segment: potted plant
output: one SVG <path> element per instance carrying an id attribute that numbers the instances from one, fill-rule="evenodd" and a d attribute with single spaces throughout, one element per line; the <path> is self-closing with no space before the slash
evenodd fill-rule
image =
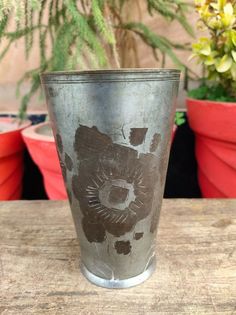
<path id="1" fill-rule="evenodd" d="M 67 195 L 64 184 L 57 152 L 54 138 L 51 127 L 48 121 L 28 127 L 22 131 L 23 138 L 26 144 L 30 154 L 32 158 L 39 168 L 43 176 L 45 189 L 49 198 L 53 200 L 67 199 Z"/>
<path id="2" fill-rule="evenodd" d="M 0 181 L 0 200 L 15 200 L 20 199 L 22 191 L 22 181 L 24 169 L 23 164 L 23 154 L 25 146 L 21 134 L 21 130 L 22 130 L 30 125 L 30 121 L 25 121 L 21 122 L 14 118 L 7 117 L 3 118 L 3 116 L 0 120 Z"/>
<path id="3" fill-rule="evenodd" d="M 80 69 L 102 68 L 139 67 L 138 48 L 137 39 L 139 38 L 152 49 L 150 49 L 158 63 L 164 68 L 166 57 L 170 58 L 182 69 L 183 65 L 173 50 L 189 48 L 186 45 L 171 41 L 163 36 L 154 32 L 138 18 L 134 17 L 132 12 L 137 11 L 141 13 L 140 5 L 144 6 L 144 2 L 127 0 L 123 1 L 105 1 L 93 0 L 89 2 L 69 0 L 61 2 L 50 0 L 46 1 L 28 0 L 23 6 L 21 2 L 8 1 L 2 11 L 0 36 L 5 39 L 6 47 L 2 50 L 1 59 L 6 54 L 10 46 L 21 38 L 25 38 L 26 58 L 30 55 L 33 45 L 39 44 L 40 62 L 37 68 L 26 72 L 20 81 L 19 85 L 26 80 L 31 80 L 31 86 L 29 92 L 23 96 L 19 113 L 20 119 L 25 116 L 26 110 L 32 96 L 40 87 L 39 73 L 46 71 L 62 71 Z M 55 198 L 55 194 L 50 187 L 62 187 L 62 178 L 58 160 L 53 163 L 42 157 L 42 154 L 56 158 L 56 150 L 52 136 L 49 131 L 45 131 L 46 126 L 50 128 L 49 123 L 37 127 L 33 127 L 23 132 L 23 136 L 31 155 L 42 171 L 47 188 L 47 192 L 50 198 Z M 185 13 L 189 5 L 181 1 L 176 0 L 164 1 L 151 1 L 147 0 L 145 9 L 153 18 L 159 15 L 170 21 L 177 20 L 189 34 L 193 35 L 192 29 L 188 23 Z M 14 15 L 16 22 L 16 27 L 15 31 L 8 32 L 8 20 Z M 61 194 L 56 194 L 56 198 L 65 198 L 65 190 L 61 189 Z M 43 130 L 44 134 L 38 135 Z M 53 168 L 49 169 L 51 164 Z"/>
<path id="4" fill-rule="evenodd" d="M 193 55 L 203 66 L 203 76 L 201 84 L 197 89 L 192 90 L 188 93 L 187 106 L 187 110 L 190 126 L 194 130 L 196 138 L 196 156 L 198 164 L 198 177 L 203 197 L 236 197 L 236 91 L 236 1 L 218 0 L 216 1 L 196 1 L 196 8 L 200 16 L 199 23 L 199 27 L 205 31 L 207 30 L 209 35 L 199 38 L 197 42 L 192 45 Z"/>

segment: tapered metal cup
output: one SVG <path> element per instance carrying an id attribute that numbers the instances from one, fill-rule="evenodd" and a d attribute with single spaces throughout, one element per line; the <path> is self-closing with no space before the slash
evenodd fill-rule
<path id="1" fill-rule="evenodd" d="M 80 244 L 83 274 L 92 282 L 100 286 L 111 288 L 124 288 L 139 284 L 149 277 L 155 269 L 155 237 L 162 200 L 168 161 L 170 141 L 175 112 L 175 102 L 178 88 L 180 71 L 176 70 L 150 69 L 131 69 L 129 70 L 105 70 L 77 72 L 46 73 L 42 75 L 42 81 L 46 94 L 49 113 L 58 150 L 63 175 Z"/>

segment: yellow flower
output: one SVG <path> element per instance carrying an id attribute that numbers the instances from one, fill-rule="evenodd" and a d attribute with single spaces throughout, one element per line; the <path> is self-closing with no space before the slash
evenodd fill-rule
<path id="1" fill-rule="evenodd" d="M 211 50 L 210 41 L 208 38 L 204 37 L 201 37 L 197 43 L 192 44 L 193 52 L 194 52 L 201 55 L 208 56 L 211 54 Z"/>
<path id="2" fill-rule="evenodd" d="M 236 81 L 236 63 L 233 63 L 230 70 L 233 80 Z"/>
<path id="3" fill-rule="evenodd" d="M 227 1 L 225 0 L 218 0 L 217 2 L 209 1 L 211 2 L 210 5 L 216 12 L 219 12 L 223 10 L 224 6 L 225 6 Z"/>
<path id="4" fill-rule="evenodd" d="M 211 11 L 209 7 L 209 5 L 205 5 L 201 7 L 200 7 L 197 9 L 201 18 L 205 21 L 206 21 L 210 18 L 213 17 L 214 14 Z"/>
<path id="5" fill-rule="evenodd" d="M 229 90 L 233 91 L 236 86 L 236 0 L 195 0 L 196 8 L 200 17 L 198 24 L 202 23 L 209 31 L 209 37 L 201 37 L 196 43 L 192 44 L 192 48 L 193 52 L 192 57 L 198 57 L 198 62 L 202 63 L 207 71 L 208 77 L 209 80 L 218 81 L 220 84 L 229 86 Z"/>
<path id="6" fill-rule="evenodd" d="M 233 45 L 236 46 L 236 31 L 235 30 L 231 30 L 230 33 L 230 35 Z"/>
<path id="7" fill-rule="evenodd" d="M 234 50 L 235 51 L 231 51 L 231 52 L 234 62 L 236 62 L 236 51 Z"/>
<path id="8" fill-rule="evenodd" d="M 206 2 L 206 0 L 195 0 L 195 5 L 198 6 L 203 6 Z"/>
<path id="9" fill-rule="evenodd" d="M 216 55 L 217 57 L 218 53 L 217 51 L 212 51 L 210 55 L 206 57 L 204 63 L 206 66 L 210 66 L 215 64 L 216 60 Z"/>
<path id="10" fill-rule="evenodd" d="M 212 17 L 210 20 L 209 18 L 208 25 L 209 27 L 213 29 L 221 29 L 222 27 L 222 22 L 219 16 L 216 16 Z"/>
<path id="11" fill-rule="evenodd" d="M 231 57 L 229 55 L 225 54 L 220 60 L 219 57 L 216 61 L 216 64 L 215 64 L 217 72 L 222 73 L 226 72 L 227 71 L 231 68 L 233 61 Z"/>
<path id="12" fill-rule="evenodd" d="M 224 7 L 223 9 L 223 13 L 221 14 L 221 18 L 222 22 L 225 27 L 228 27 L 234 24 L 235 20 L 235 17 L 233 7 L 231 3 L 227 3 Z"/>

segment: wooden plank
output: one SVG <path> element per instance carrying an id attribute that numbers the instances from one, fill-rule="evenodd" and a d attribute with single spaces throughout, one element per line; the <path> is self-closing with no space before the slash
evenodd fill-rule
<path id="1" fill-rule="evenodd" d="M 61 314 L 78 315 L 143 314 L 147 315 L 160 314 L 236 314 L 236 254 L 235 250 L 236 240 L 236 200 L 165 200 L 163 207 L 158 235 L 157 253 L 158 257 L 158 265 L 155 274 L 143 284 L 133 288 L 122 290 L 109 290 L 96 287 L 83 278 L 79 270 L 79 247 L 67 202 L 49 201 L 28 201 L 6 202 L 0 203 L 0 274 L 1 278 L 0 289 L 0 314 L 6 315 L 11 314 Z"/>

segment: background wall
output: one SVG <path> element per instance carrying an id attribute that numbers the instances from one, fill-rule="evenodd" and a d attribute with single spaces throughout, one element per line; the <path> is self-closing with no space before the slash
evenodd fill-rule
<path id="1" fill-rule="evenodd" d="M 20 100 L 16 98 L 16 94 L 15 91 L 17 82 L 26 70 L 36 67 L 38 63 L 39 53 L 37 49 L 33 50 L 29 59 L 25 61 L 24 48 L 24 41 L 22 40 L 12 47 L 10 51 L 0 64 L 0 111 L 8 112 L 17 110 Z M 155 18 L 151 17 L 146 13 L 142 13 L 142 19 L 144 23 L 148 24 L 151 29 L 159 34 L 163 35 L 170 39 L 179 43 L 193 42 L 193 38 L 187 35 L 185 31 L 177 22 L 169 23 L 161 18 L 157 17 Z M 151 49 L 146 46 L 138 37 L 137 40 L 139 49 L 138 53 L 140 62 L 140 67 L 157 67 L 159 66 L 157 62 L 153 57 Z M 188 58 L 191 52 L 179 51 L 177 53 L 180 59 L 186 64 L 191 67 L 194 71 L 199 72 L 199 70 L 194 61 L 188 62 Z M 37 97 L 34 97 L 29 108 L 30 111 L 40 111 L 45 110 L 45 103 Z M 197 20 L 197 14 L 193 11 L 188 15 L 190 23 L 194 26 Z M 179 107 L 183 107 L 183 95 L 181 93 L 178 105 Z M 176 67 L 168 58 L 167 60 L 166 67 Z M 24 84 L 22 91 L 23 92 L 27 90 L 28 86 Z M 0 49 L 2 46 L 0 43 Z"/>

